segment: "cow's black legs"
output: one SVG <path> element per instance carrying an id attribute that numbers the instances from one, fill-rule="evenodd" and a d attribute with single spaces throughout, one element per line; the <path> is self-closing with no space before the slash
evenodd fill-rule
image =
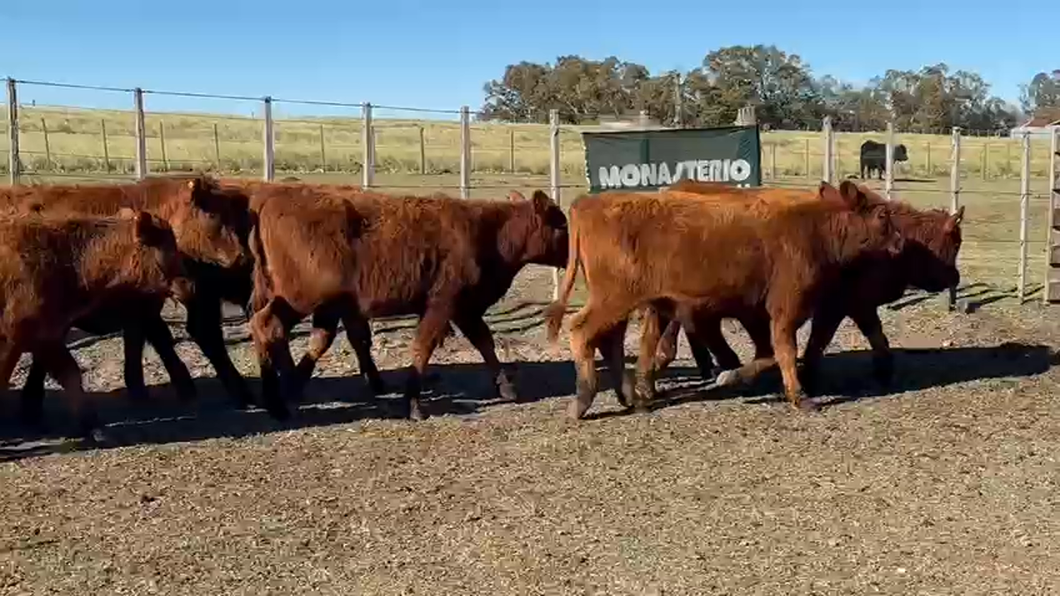
<path id="1" fill-rule="evenodd" d="M 371 354 L 372 342 L 372 332 L 369 320 L 360 314 L 352 310 L 348 310 L 342 319 L 348 340 L 355 352 L 360 370 L 365 377 L 373 393 L 378 396 L 388 392 L 388 388 L 383 380 Z"/>
<path id="2" fill-rule="evenodd" d="M 492 374 L 498 398 L 507 401 L 517 401 L 518 397 L 514 386 L 496 354 L 495 343 L 490 330 L 480 314 L 460 313 L 453 321 L 456 325 L 482 356 L 484 362 Z"/>
<path id="3" fill-rule="evenodd" d="M 186 305 L 187 315 L 186 329 L 213 367 L 219 379 L 226 390 L 234 399 L 238 408 L 246 408 L 255 402 L 246 381 L 233 364 L 225 344 L 222 326 L 222 313 L 220 299 L 205 296 L 195 300 L 190 304 Z"/>
<path id="4" fill-rule="evenodd" d="M 180 400 L 187 402 L 195 399 L 197 395 L 195 384 L 187 367 L 175 351 L 174 340 L 168 326 L 160 316 L 152 316 L 143 318 L 141 331 L 143 339 L 152 345 L 160 359 Z M 142 362 L 137 362 L 136 368 L 141 371 L 140 383 L 143 383 L 142 372 Z M 125 336 L 125 344 L 129 344 L 129 337 Z M 126 371 L 126 385 L 129 386 L 128 375 Z M 126 359 L 126 367 L 130 366 Z"/>

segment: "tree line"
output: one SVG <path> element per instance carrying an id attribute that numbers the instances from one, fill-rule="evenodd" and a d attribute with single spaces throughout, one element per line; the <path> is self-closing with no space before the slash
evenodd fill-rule
<path id="1" fill-rule="evenodd" d="M 485 101 L 477 117 L 482 120 L 547 123 L 550 110 L 557 109 L 563 124 L 590 124 L 607 117 L 626 117 L 646 110 L 652 119 L 668 125 L 699 126 L 730 125 L 741 107 L 753 104 L 760 125 L 777 129 L 819 129 L 824 116 L 831 116 L 836 131 L 884 130 L 889 119 L 900 132 L 946 132 L 956 125 L 968 131 L 1005 133 L 1029 115 L 1060 117 L 1060 70 L 1038 74 L 1022 87 L 1019 105 L 1010 104 L 990 93 L 990 86 L 978 73 L 952 69 L 943 63 L 925 66 L 917 70 L 889 70 L 860 88 L 827 75 L 817 77 L 798 55 L 785 52 L 772 45 L 725 47 L 708 53 L 699 67 L 684 74 L 675 70 L 653 75 L 646 66 L 612 57 L 594 61 L 577 55 L 561 56 L 552 64 L 524 62 L 507 66 L 502 78 L 484 84 Z"/>

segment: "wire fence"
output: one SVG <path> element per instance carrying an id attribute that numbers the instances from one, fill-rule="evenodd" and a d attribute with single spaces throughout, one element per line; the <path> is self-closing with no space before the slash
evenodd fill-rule
<path id="1" fill-rule="evenodd" d="M 585 153 L 580 134 L 586 127 L 534 124 L 514 124 L 474 121 L 470 108 L 434 109 L 336 101 L 228 95 L 8 80 L 9 103 L 0 121 L 0 171 L 27 181 L 133 179 L 147 174 L 201 171 L 222 175 L 273 178 L 293 176 L 308 180 L 353 182 L 407 193 L 425 189 L 469 196 L 498 196 L 503 189 L 549 188 L 565 205 L 586 186 Z M 815 130 L 771 130 L 761 132 L 761 169 L 766 185 L 814 187 L 821 179 L 862 178 L 861 155 L 866 141 L 892 145 L 894 159 L 889 170 L 872 173 L 866 183 L 918 205 L 966 209 L 962 263 L 994 279 L 1010 279 L 1025 287 L 1026 270 L 1048 265 L 1051 246 L 1050 172 L 1056 167 L 1049 136 L 1015 137 L 947 131 L 938 134 L 834 131 L 824 122 Z M 31 98 L 43 93 L 54 100 L 39 105 Z M 17 135 L 9 134 L 11 121 L 16 122 Z"/>

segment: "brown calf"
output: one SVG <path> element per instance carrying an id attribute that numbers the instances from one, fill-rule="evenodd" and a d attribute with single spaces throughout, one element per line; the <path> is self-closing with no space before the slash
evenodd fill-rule
<path id="1" fill-rule="evenodd" d="M 163 221 L 157 221 L 145 212 L 135 212 L 131 218 L 68 217 L 6 217 L 0 220 L 0 383 L 0 390 L 7 389 L 14 368 L 22 352 L 32 352 L 35 365 L 40 365 L 60 382 L 78 419 L 81 431 L 89 435 L 97 426 L 94 410 L 85 400 L 80 371 L 65 343 L 66 333 L 76 320 L 94 311 L 99 305 L 137 297 L 162 298 L 172 294 L 182 301 L 191 297 L 193 285 L 187 279 L 172 229 Z"/>
<path id="2" fill-rule="evenodd" d="M 124 210 L 143 210 L 170 224 L 190 275 L 201 288 L 187 305 L 187 330 L 214 367 L 220 380 L 242 407 L 254 402 L 245 381 L 233 365 L 224 343 L 221 327 L 221 299 L 231 300 L 245 306 L 249 300 L 251 271 L 246 241 L 249 228 L 248 198 L 236 189 L 222 188 L 207 177 L 153 177 L 134 183 L 111 185 L 47 185 L 0 190 L 0 201 L 9 211 L 57 216 L 62 214 L 115 215 Z M 143 379 L 142 351 L 145 340 L 154 345 L 180 397 L 190 399 L 196 393 L 190 374 L 173 349 L 173 338 L 160 314 L 163 301 L 155 297 L 150 300 L 137 296 L 130 300 L 116 295 L 115 302 L 103 303 L 74 323 L 75 327 L 95 335 L 123 331 L 125 351 L 124 376 L 131 397 L 146 396 L 146 386 Z M 31 403 L 44 397 L 44 370 L 34 364 L 23 390 L 24 399 Z"/>
<path id="3" fill-rule="evenodd" d="M 787 399 L 796 407 L 814 407 L 806 400 L 795 372 L 795 331 L 813 312 L 821 291 L 837 274 L 840 267 L 865 254 L 882 251 L 897 253 L 903 244 L 885 209 L 871 203 L 855 184 L 844 182 L 838 190 L 824 182 L 819 187 L 820 200 L 754 201 L 750 207 L 723 201 L 711 203 L 679 193 L 664 197 L 621 192 L 579 197 L 571 207 L 570 257 L 560 299 L 548 308 L 549 338 L 555 341 L 579 265 L 584 267 L 590 298 L 571 322 L 571 346 L 578 374 L 577 395 L 568 412 L 572 418 L 583 418 L 597 392 L 593 359 L 595 347 L 607 342 L 610 360 L 621 360 L 621 343 L 613 331 L 639 306 L 648 304 L 687 313 L 706 308 L 736 318 L 764 307 L 770 316 L 772 343 L 782 373 Z M 639 410 L 646 408 L 651 372 L 651 358 L 657 348 L 658 334 L 646 330 L 647 365 L 638 364 L 637 389 L 629 398 Z M 619 367 L 616 389 L 620 394 L 625 390 Z"/>
<path id="4" fill-rule="evenodd" d="M 812 320 L 810 339 L 804 352 L 803 379 L 809 386 L 815 381 L 819 361 L 843 319 L 849 316 L 870 343 L 874 353 L 874 375 L 880 383 L 887 384 L 893 376 L 893 358 L 877 312 L 877 307 L 896 301 L 911 287 L 934 293 L 958 285 L 960 277 L 956 262 L 961 243 L 960 225 L 964 212 L 963 206 L 954 215 L 940 209 L 920 210 L 904 202 L 886 201 L 868 189 L 860 187 L 871 201 L 884 206 L 904 239 L 904 248 L 898 256 L 868 255 L 843 268 L 837 287 L 825 295 Z M 697 317 L 695 333 L 700 339 L 690 342 L 700 354 L 707 348 L 714 354 L 722 371 L 737 371 L 719 375 L 718 384 L 728 384 L 740 380 L 746 382 L 758 372 L 754 369 L 740 368 L 740 361 L 721 333 L 721 318 L 704 313 Z M 666 327 L 655 360 L 655 369 L 662 370 L 673 360 L 680 322 L 672 319 Z M 757 358 L 763 366 L 770 363 L 761 356 L 772 356 L 767 336 L 760 333 L 766 321 L 743 322 L 756 344 Z M 702 372 L 706 377 L 712 372 L 701 363 L 711 361 L 709 353 L 696 357 Z M 713 193 L 716 189 L 700 186 L 691 192 Z"/>
<path id="5" fill-rule="evenodd" d="M 452 321 L 478 350 L 493 374 L 501 396 L 514 399 L 515 391 L 496 356 L 492 335 L 483 318 L 485 311 L 505 294 L 518 272 L 528 263 L 561 266 L 567 261 L 566 217 L 557 205 L 542 192 L 536 192 L 530 201 L 501 202 L 433 197 L 392 197 L 378 194 L 329 192 L 320 187 L 263 187 L 253 201 L 259 207 L 250 245 L 255 254 L 254 309 L 250 327 L 262 365 L 263 401 L 274 417 L 288 416 L 281 394 L 294 400 L 300 389 L 287 343 L 288 329 L 307 314 L 336 313 L 352 318 L 357 328 L 368 318 L 417 314 L 420 318 L 413 346 L 413 360 L 405 392 L 409 418 L 423 418 L 419 400 L 422 378 L 431 355 Z M 277 367 L 281 373 L 278 386 L 275 380 Z"/>

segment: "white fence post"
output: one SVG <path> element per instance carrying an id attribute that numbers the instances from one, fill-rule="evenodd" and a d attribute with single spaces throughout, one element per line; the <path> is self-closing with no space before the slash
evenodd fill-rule
<path id="1" fill-rule="evenodd" d="M 143 90 L 137 86 L 134 91 L 135 125 L 135 142 L 136 176 L 138 180 L 142 180 L 148 176 L 146 141 L 146 136 L 147 132 L 145 123 Z"/>
<path id="2" fill-rule="evenodd" d="M 362 173 L 362 187 L 366 189 L 371 188 L 373 184 L 375 160 L 375 150 L 374 143 L 372 106 L 369 102 L 365 102 L 362 106 L 362 148 L 363 160 Z"/>
<path id="3" fill-rule="evenodd" d="M 1055 218 L 1055 210 L 1060 204 L 1060 126 L 1051 127 L 1050 134 L 1049 188 L 1048 193 L 1049 201 L 1047 211 L 1046 246 L 1045 272 L 1043 290 L 1043 303 L 1048 304 L 1056 298 L 1052 288 L 1052 278 L 1051 271 L 1054 266 L 1060 265 L 1054 257 L 1054 228 L 1058 223 Z"/>
<path id="4" fill-rule="evenodd" d="M 960 174 L 961 152 L 961 131 L 960 127 L 953 127 L 951 132 L 952 144 L 950 180 L 951 203 L 950 208 L 951 214 L 956 212 L 960 205 Z M 949 310 L 955 309 L 957 301 L 957 287 L 953 286 L 948 290 L 947 306 Z"/>
<path id="5" fill-rule="evenodd" d="M 264 108 L 263 144 L 264 148 L 264 180 L 271 183 L 274 179 L 275 173 L 274 134 L 274 125 L 272 113 L 272 98 L 268 96 L 263 98 Z"/>
<path id="6" fill-rule="evenodd" d="M 832 117 L 826 116 L 823 121 L 824 155 L 823 160 L 822 179 L 830 184 L 835 184 L 834 157 L 834 133 L 832 123 Z"/>
<path id="7" fill-rule="evenodd" d="M 460 107 L 460 136 L 461 142 L 460 165 L 460 192 L 461 198 L 466 199 L 470 198 L 471 143 L 470 134 L 470 113 L 468 105 Z"/>
<path id="8" fill-rule="evenodd" d="M 21 166 L 20 165 L 19 136 L 18 110 L 17 91 L 17 82 L 12 78 L 7 78 L 7 87 L 8 122 L 9 134 L 9 181 L 12 186 L 19 184 Z"/>
<path id="9" fill-rule="evenodd" d="M 1030 191 L 1031 140 L 1029 134 L 1023 134 L 1022 139 L 1022 157 L 1020 211 L 1020 246 L 1019 269 L 1018 300 L 1022 305 L 1025 295 L 1027 248 L 1028 216 L 1028 211 Z"/>
<path id="10" fill-rule="evenodd" d="M 561 171 L 560 148 L 560 132 L 559 113 L 557 109 L 552 109 L 549 114 L 550 126 L 550 190 L 552 199 L 559 205 L 561 204 Z M 552 291 L 553 301 L 558 300 L 559 296 L 559 268 L 552 268 Z"/>
<path id="11" fill-rule="evenodd" d="M 888 201 L 892 199 L 892 194 L 894 183 L 894 175 L 893 168 L 895 143 L 894 142 L 894 126 L 893 122 L 887 122 L 887 128 L 885 172 L 885 196 Z"/>

